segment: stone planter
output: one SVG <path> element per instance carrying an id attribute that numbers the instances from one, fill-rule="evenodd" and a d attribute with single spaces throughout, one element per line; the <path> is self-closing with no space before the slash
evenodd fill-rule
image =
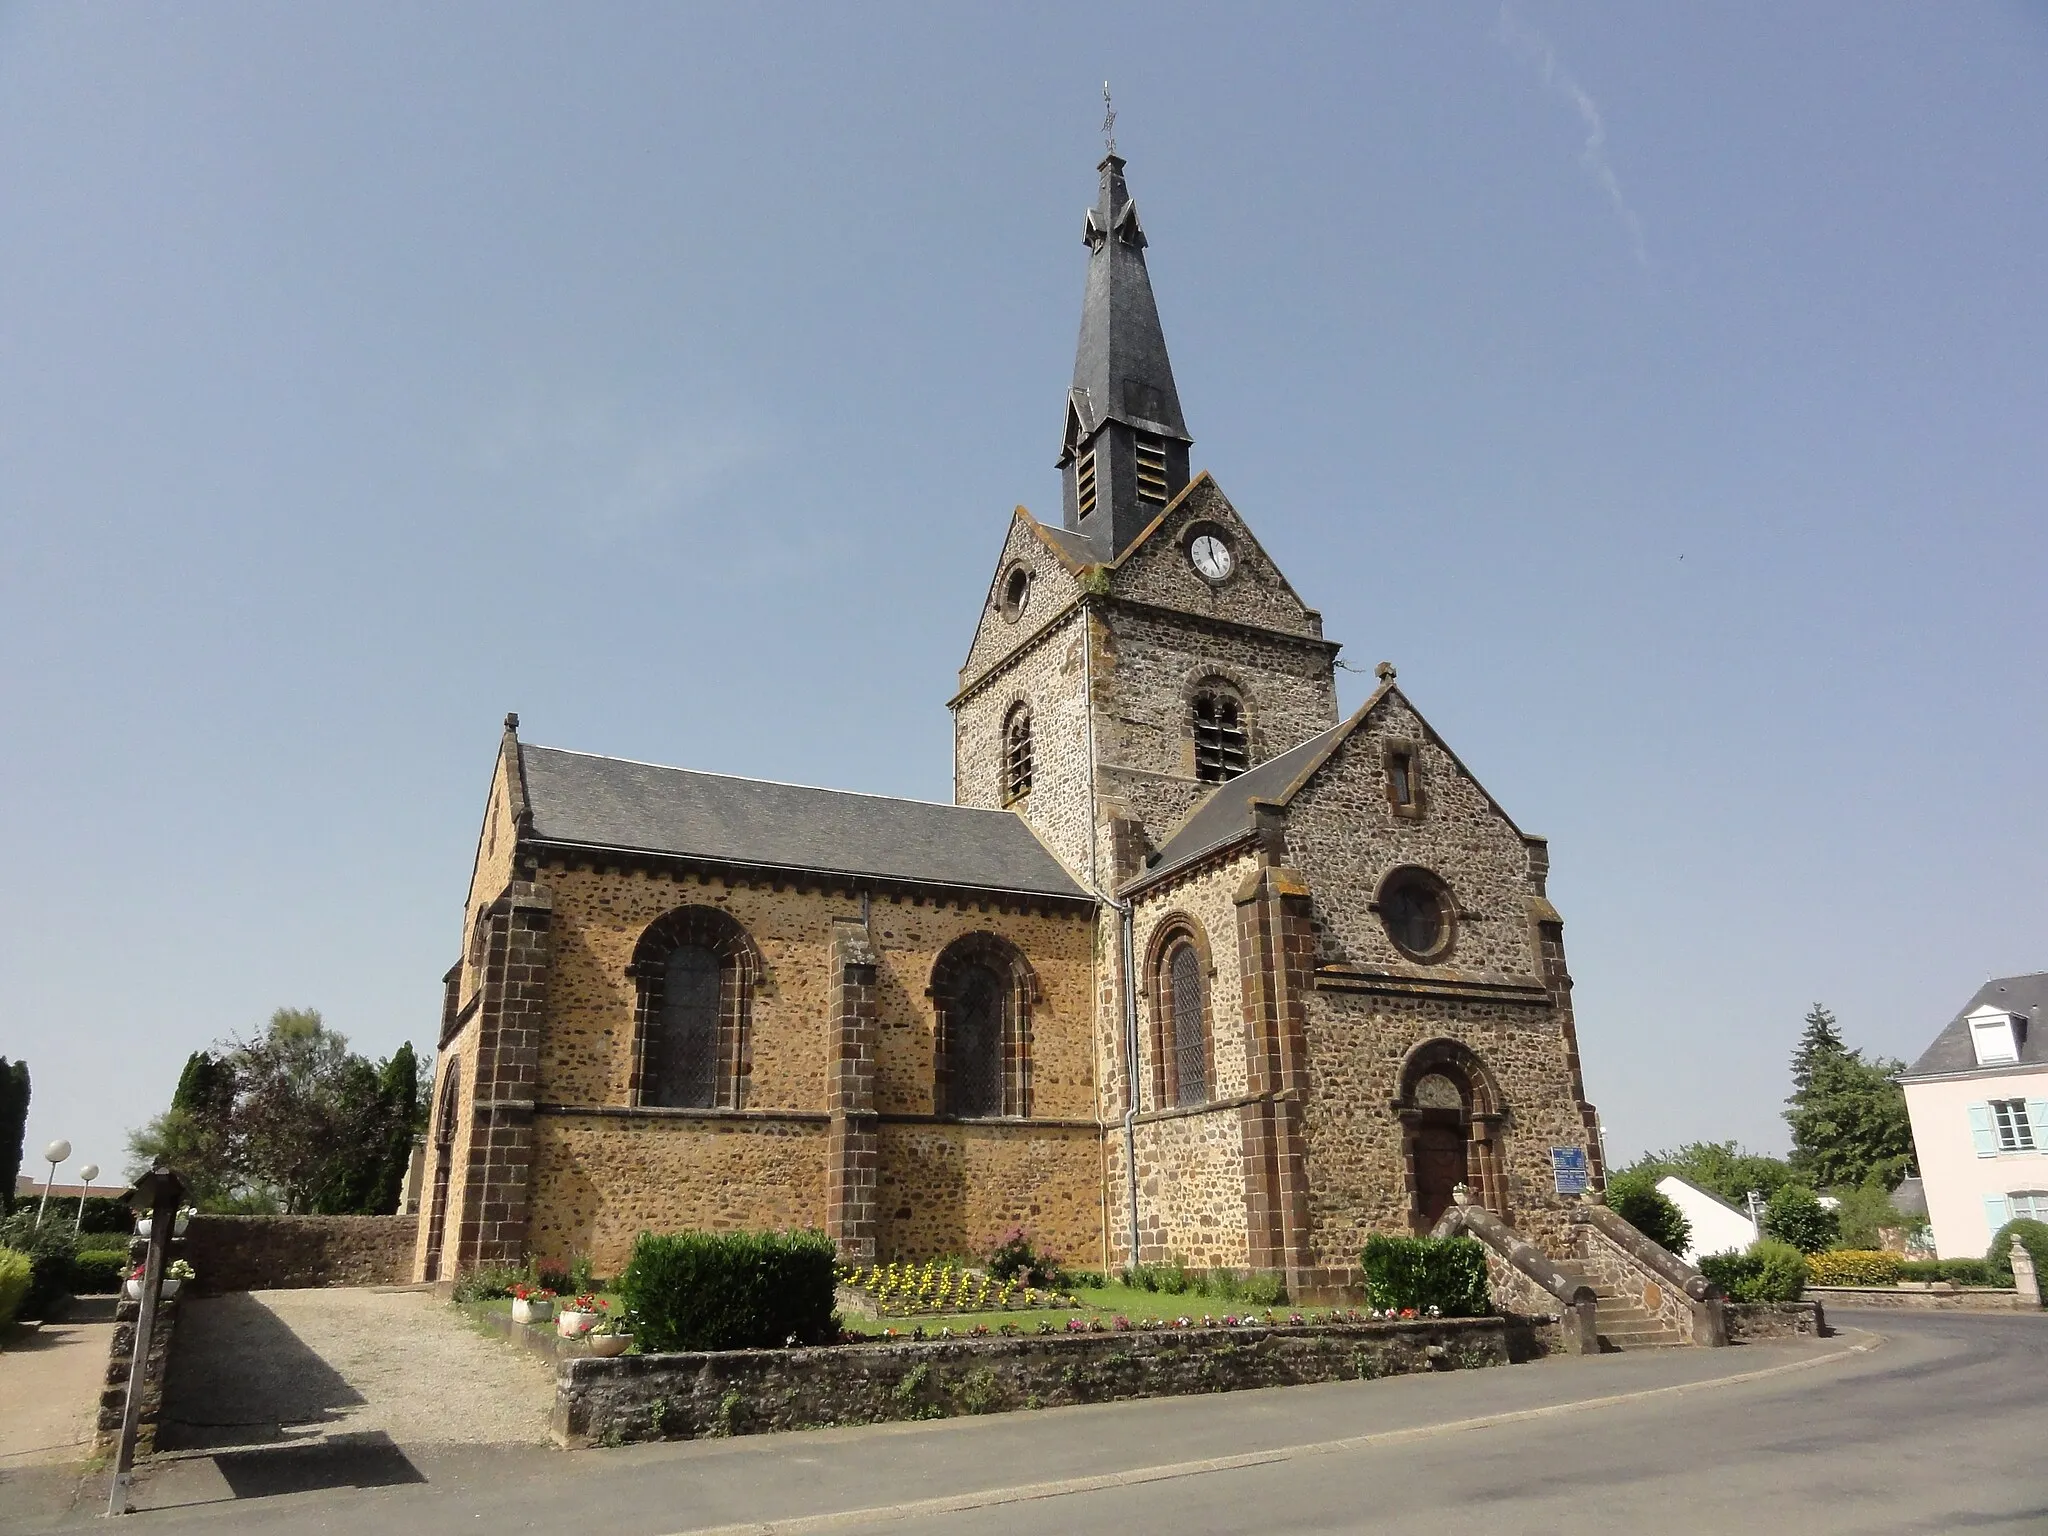
<path id="1" fill-rule="evenodd" d="M 614 1358 L 624 1355 L 630 1348 L 633 1342 L 631 1336 L 626 1334 L 611 1334 L 605 1335 L 591 1334 L 586 1337 L 591 1354 L 601 1358 Z"/>
<path id="2" fill-rule="evenodd" d="M 514 1298 L 512 1304 L 512 1315 L 514 1322 L 522 1324 L 545 1323 L 554 1316 L 554 1299 L 530 1299 Z"/>
<path id="3" fill-rule="evenodd" d="M 603 1318 L 603 1313 L 563 1310 L 557 1318 L 557 1330 L 561 1337 L 573 1339 L 585 1337 Z"/>

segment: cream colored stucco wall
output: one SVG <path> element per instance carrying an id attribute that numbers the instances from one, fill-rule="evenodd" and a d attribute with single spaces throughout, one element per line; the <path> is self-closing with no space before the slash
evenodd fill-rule
<path id="1" fill-rule="evenodd" d="M 2026 1070 L 1903 1084 L 1937 1252 L 1943 1259 L 1984 1257 L 1992 1236 L 1983 1202 L 1986 1196 L 2048 1189 L 2048 1150 L 1979 1157 L 1974 1146 L 1968 1108 L 1992 1099 L 2048 1099 L 2048 1070 Z M 2037 1149 L 2048 1144 L 2048 1126 L 2035 1126 Z"/>

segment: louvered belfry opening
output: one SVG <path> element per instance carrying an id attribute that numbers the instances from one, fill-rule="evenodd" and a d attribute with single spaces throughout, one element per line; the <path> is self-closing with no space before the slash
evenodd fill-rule
<path id="1" fill-rule="evenodd" d="M 1033 751 L 1031 714 L 1027 706 L 1020 704 L 1011 711 L 1005 726 L 1004 761 L 1004 803 L 1013 802 L 1028 793 L 1033 785 Z"/>
<path id="2" fill-rule="evenodd" d="M 1168 974 L 1173 1036 L 1173 1079 L 1176 1106 L 1204 1103 L 1209 1097 L 1207 1037 L 1200 957 L 1193 943 L 1182 941 L 1171 952 Z"/>
<path id="3" fill-rule="evenodd" d="M 1234 696 L 1218 691 L 1205 691 L 1196 697 L 1193 714 L 1196 778 L 1206 782 L 1225 782 L 1245 772 L 1249 765 L 1248 736 L 1243 724 L 1241 704 Z"/>

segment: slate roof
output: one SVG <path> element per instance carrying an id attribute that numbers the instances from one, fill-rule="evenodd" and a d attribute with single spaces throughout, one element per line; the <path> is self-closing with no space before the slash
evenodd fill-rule
<path id="1" fill-rule="evenodd" d="M 1979 1071 L 2010 1071 L 2018 1067 L 2048 1065 L 2048 971 L 1988 980 L 1933 1040 L 1917 1061 L 1901 1076 L 1910 1078 Z M 1965 1019 L 1969 1013 L 1988 1005 L 2027 1017 L 2031 1023 L 2019 1045 L 2019 1061 L 1979 1069 Z"/>
<path id="2" fill-rule="evenodd" d="M 1219 786 L 1161 846 L 1157 861 L 1133 884 L 1154 879 L 1252 830 L 1253 800 L 1280 801 L 1296 780 L 1315 766 L 1364 714 L 1360 713 L 1310 738 Z"/>
<path id="3" fill-rule="evenodd" d="M 651 852 L 766 868 L 855 875 L 992 892 L 1090 899 L 1020 818 L 1010 813 L 755 780 L 521 744 L 520 761 L 535 836 L 551 843 Z"/>

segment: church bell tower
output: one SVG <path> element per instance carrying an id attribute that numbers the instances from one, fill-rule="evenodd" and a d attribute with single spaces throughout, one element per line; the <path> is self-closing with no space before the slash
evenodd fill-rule
<path id="1" fill-rule="evenodd" d="M 1100 561 L 1115 560 L 1188 483 L 1190 446 L 1144 256 L 1147 241 L 1124 176 L 1125 161 L 1111 148 L 1099 165 L 1100 197 L 1085 215 L 1084 240 L 1091 252 L 1074 373 L 1066 408 L 1059 466 L 1063 480 L 1064 528 L 1088 539 Z"/>

